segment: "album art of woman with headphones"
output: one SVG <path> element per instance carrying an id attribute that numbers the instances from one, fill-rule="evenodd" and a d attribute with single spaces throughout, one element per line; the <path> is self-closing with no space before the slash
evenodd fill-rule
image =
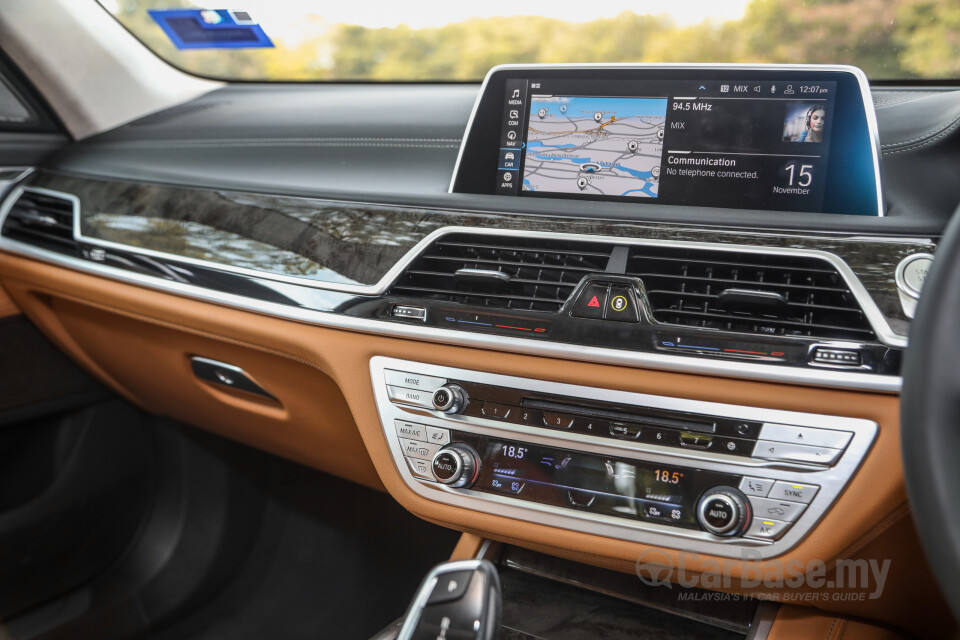
<path id="1" fill-rule="evenodd" d="M 826 122 L 827 111 L 824 103 L 790 102 L 787 106 L 783 131 L 783 142 L 801 142 L 818 143 L 823 141 Z"/>

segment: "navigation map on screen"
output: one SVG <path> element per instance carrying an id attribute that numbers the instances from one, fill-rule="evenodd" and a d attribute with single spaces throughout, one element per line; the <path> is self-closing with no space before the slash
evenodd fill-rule
<path id="1" fill-rule="evenodd" d="M 529 191 L 657 198 L 664 131 L 668 99 L 662 98 L 535 96 L 531 97 L 523 169 L 522 190 Z"/>

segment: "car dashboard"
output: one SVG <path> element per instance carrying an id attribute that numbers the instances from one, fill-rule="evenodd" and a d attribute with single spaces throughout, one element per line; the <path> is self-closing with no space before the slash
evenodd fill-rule
<path id="1" fill-rule="evenodd" d="M 817 606 L 901 625 L 931 589 L 910 520 L 900 461 L 899 399 L 901 363 L 917 298 L 943 227 L 960 199 L 954 166 L 960 98 L 952 91 L 865 87 L 866 162 L 836 136 L 817 199 L 795 205 L 773 204 L 742 187 L 677 186 L 648 201 L 584 193 L 612 163 L 586 161 L 551 194 L 524 195 L 517 154 L 529 153 L 531 139 L 511 147 L 500 101 L 491 109 L 483 100 L 501 86 L 580 73 L 578 91 L 609 97 L 610 87 L 584 90 L 582 75 L 611 81 L 650 73 L 715 94 L 665 99 L 663 125 L 692 103 L 719 105 L 726 85 L 755 83 L 766 94 L 785 90 L 791 74 L 825 73 L 810 69 L 624 67 L 495 69 L 479 93 L 476 85 L 231 86 L 69 146 L 38 167 L 11 169 L 0 215 L 1 283 L 12 299 L 55 343 L 116 392 L 146 408 L 365 485 L 384 489 L 409 511 L 446 527 L 629 573 L 645 552 L 673 561 L 692 551 L 698 572 L 724 567 L 740 578 L 770 575 L 785 563 L 899 557 L 894 578 L 918 587 L 874 599 L 825 601 Z M 517 131 L 543 126 L 556 102 L 541 96 L 519 105 L 527 118 Z M 616 152 L 627 163 L 648 144 L 670 158 L 669 135 L 652 136 Z M 617 125 L 617 118 L 597 110 L 597 124 Z M 877 177 L 867 187 L 844 173 Z M 795 144 L 777 139 L 765 153 Z"/>

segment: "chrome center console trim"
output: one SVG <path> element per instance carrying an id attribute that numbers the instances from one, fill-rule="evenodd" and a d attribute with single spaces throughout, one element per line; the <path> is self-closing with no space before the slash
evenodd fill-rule
<path id="1" fill-rule="evenodd" d="M 818 523 L 857 471 L 877 436 L 878 424 L 868 420 L 690 400 L 500 375 L 376 356 L 370 360 L 370 371 L 379 416 L 397 470 L 407 487 L 422 497 L 440 503 L 544 525 L 625 540 L 728 557 L 741 557 L 741 552 L 748 547 L 753 558 L 777 557 L 797 545 Z M 567 509 L 469 489 L 452 489 L 439 483 L 421 481 L 411 474 L 395 431 L 394 420 L 409 420 L 435 428 L 455 430 L 537 445 L 701 469 L 770 480 L 816 485 L 820 488 L 785 535 L 776 541 L 718 537 L 706 532 Z M 390 400 L 385 380 L 386 370 L 410 372 L 435 378 L 526 390 L 533 392 L 590 400 L 780 424 L 845 431 L 854 434 L 835 466 L 819 466 L 751 458 L 735 459 L 723 454 L 675 449 L 632 441 L 628 442 L 538 428 L 396 404 Z"/>

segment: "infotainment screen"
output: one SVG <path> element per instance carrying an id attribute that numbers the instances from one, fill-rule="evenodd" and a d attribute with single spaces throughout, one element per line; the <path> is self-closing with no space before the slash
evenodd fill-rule
<path id="1" fill-rule="evenodd" d="M 856 69 L 828 67 L 773 67 L 761 69 L 735 66 L 722 68 L 639 67 L 619 68 L 503 68 L 490 73 L 475 111 L 452 185 L 454 191 L 529 197 L 568 198 L 768 210 L 882 215 L 873 106 L 864 102 L 865 79 Z"/>

